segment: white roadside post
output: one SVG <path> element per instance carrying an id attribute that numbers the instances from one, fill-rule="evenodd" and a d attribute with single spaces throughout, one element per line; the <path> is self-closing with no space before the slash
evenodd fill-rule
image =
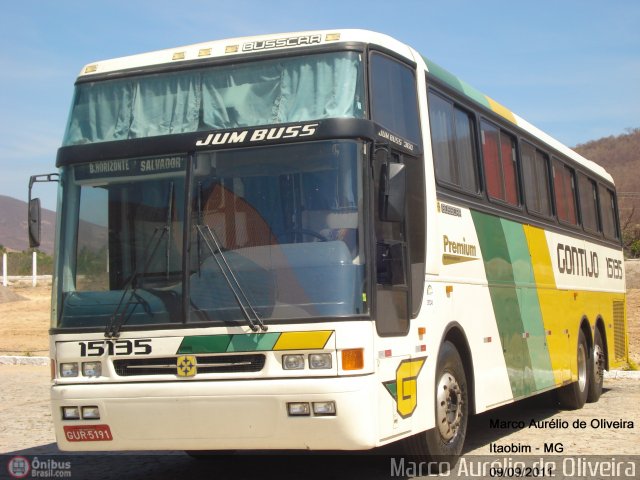
<path id="1" fill-rule="evenodd" d="M 8 273 L 7 272 L 7 252 L 3 253 L 2 261 L 2 265 L 3 279 L 2 283 L 4 287 L 7 287 L 8 283 L 7 278 Z"/>
<path id="2" fill-rule="evenodd" d="M 37 284 L 37 255 L 35 251 L 33 252 L 32 261 L 32 274 L 33 272 L 32 281 L 32 285 L 34 288 Z"/>

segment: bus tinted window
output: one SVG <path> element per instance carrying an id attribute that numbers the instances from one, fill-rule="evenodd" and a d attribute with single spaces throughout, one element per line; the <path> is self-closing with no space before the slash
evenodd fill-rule
<path id="1" fill-rule="evenodd" d="M 525 193 L 525 199 L 528 210 L 546 216 L 551 216 L 551 208 L 550 193 L 548 173 L 548 158 L 544 153 L 527 143 L 523 143 L 521 151 L 522 155 L 522 161 L 523 175 L 526 180 L 524 187 Z"/>
<path id="2" fill-rule="evenodd" d="M 554 157 L 553 164 L 554 192 L 558 219 L 563 222 L 575 225 L 577 224 L 575 190 L 575 178 L 573 170 L 566 166 Z"/>
<path id="3" fill-rule="evenodd" d="M 593 181 L 583 174 L 578 175 L 579 182 L 578 186 L 579 190 L 581 216 L 583 227 L 587 230 L 594 232 L 598 231 L 597 197 L 596 192 L 596 186 Z"/>
<path id="4" fill-rule="evenodd" d="M 602 220 L 602 228 L 605 236 L 611 239 L 615 239 L 619 238 L 616 220 L 615 198 L 613 192 L 607 188 L 599 185 L 600 209 Z"/>
<path id="5" fill-rule="evenodd" d="M 503 201 L 512 205 L 519 205 L 517 187 L 515 142 L 514 138 L 507 134 L 488 122 L 482 121 L 481 125 L 482 131 L 482 144 L 487 190 L 491 198 Z"/>
<path id="6" fill-rule="evenodd" d="M 479 192 L 474 141 L 474 133 L 472 119 L 468 113 L 456 107 L 452 103 L 432 92 L 429 92 L 429 110 L 433 152 L 436 174 L 438 180 L 454 185 L 466 191 L 474 193 Z"/>
<path id="7" fill-rule="evenodd" d="M 371 58 L 371 77 L 372 111 L 374 121 L 414 143 L 419 144 L 420 140 L 419 120 L 416 84 L 413 71 L 407 66 L 379 53 L 372 53 Z"/>

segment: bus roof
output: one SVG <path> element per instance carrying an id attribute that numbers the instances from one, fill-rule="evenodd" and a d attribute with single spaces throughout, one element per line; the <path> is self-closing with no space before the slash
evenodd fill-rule
<path id="1" fill-rule="evenodd" d="M 368 43 L 379 45 L 411 60 L 424 67 L 428 74 L 449 86 L 460 94 L 492 111 L 595 174 L 613 183 L 613 178 L 603 167 L 585 158 L 517 115 L 510 110 L 420 54 L 405 44 L 387 35 L 366 30 L 347 29 L 327 30 L 283 33 L 226 39 L 202 43 L 105 60 L 85 65 L 77 78 L 84 81 L 95 75 L 106 75 L 124 70 L 133 71 L 166 65 L 174 65 L 185 62 L 192 64 L 214 58 L 221 58 L 265 51 L 284 51 L 305 46 L 324 45 L 349 42 Z"/>

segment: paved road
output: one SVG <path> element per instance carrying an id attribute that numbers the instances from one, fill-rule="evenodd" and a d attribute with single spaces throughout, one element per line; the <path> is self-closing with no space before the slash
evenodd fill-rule
<path id="1" fill-rule="evenodd" d="M 320 478 L 390 478 L 392 472 L 388 449 L 359 455 L 294 454 L 283 456 L 252 454 L 206 460 L 195 460 L 181 452 L 118 454 L 62 457 L 54 442 L 49 405 L 49 367 L 35 366 L 0 366 L 0 450 L 4 455 L 0 460 L 0 478 L 8 478 L 6 465 L 13 456 L 24 456 L 33 464 L 37 457 L 40 467 L 51 458 L 58 462 L 69 461 L 70 478 L 105 479 L 122 480 L 144 478 L 163 480 L 182 478 L 248 479 L 253 478 L 309 479 Z M 598 404 L 588 404 L 580 411 L 559 411 L 553 407 L 549 396 L 540 396 L 476 416 L 471 421 L 465 455 L 496 455 L 490 451 L 491 446 L 530 446 L 532 455 L 542 455 L 545 443 L 561 444 L 565 455 L 580 456 L 596 454 L 609 456 L 640 455 L 640 380 L 608 379 L 605 383 L 605 391 Z M 622 419 L 633 422 L 634 428 L 617 428 L 600 424 Z M 523 422 L 524 428 L 497 428 L 495 421 Z M 557 428 L 548 423 L 554 420 L 556 424 L 566 421 L 568 428 Z M 585 428 L 575 428 L 579 421 L 584 421 Z"/>

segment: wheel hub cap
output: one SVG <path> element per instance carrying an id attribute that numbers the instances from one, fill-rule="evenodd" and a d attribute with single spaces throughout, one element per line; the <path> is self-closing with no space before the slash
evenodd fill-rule
<path id="1" fill-rule="evenodd" d="M 580 391 L 584 391 L 585 387 L 586 387 L 587 377 L 586 353 L 584 347 L 581 342 L 578 347 L 578 379 Z"/>
<path id="2" fill-rule="evenodd" d="M 451 441 L 457 434 L 461 423 L 463 407 L 462 392 L 459 384 L 454 376 L 446 372 L 439 380 L 437 392 L 437 423 L 440 434 L 446 442 Z"/>
<path id="3" fill-rule="evenodd" d="M 604 371 L 604 356 L 602 348 L 597 343 L 594 347 L 593 355 L 594 355 L 593 362 L 594 360 L 594 379 L 597 384 L 601 383 Z"/>

